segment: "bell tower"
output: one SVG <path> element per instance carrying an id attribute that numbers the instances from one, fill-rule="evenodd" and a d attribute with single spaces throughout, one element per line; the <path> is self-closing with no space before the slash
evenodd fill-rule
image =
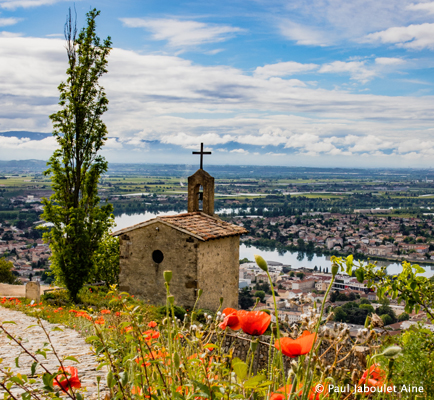
<path id="1" fill-rule="evenodd" d="M 193 154 L 200 154 L 200 169 L 188 178 L 188 212 L 196 212 L 200 211 L 208 215 L 213 216 L 214 214 L 214 179 L 210 174 L 203 170 L 203 155 L 211 154 L 211 152 L 203 152 L 203 143 L 201 143 L 201 152 L 193 152 Z"/>

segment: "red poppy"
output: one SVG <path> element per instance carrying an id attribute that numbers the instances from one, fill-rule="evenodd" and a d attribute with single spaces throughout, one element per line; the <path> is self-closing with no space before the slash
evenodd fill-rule
<path id="1" fill-rule="evenodd" d="M 77 389 L 81 388 L 81 383 L 78 377 L 78 372 L 77 368 L 70 366 L 63 368 L 59 368 L 59 372 L 60 371 L 64 373 L 57 375 L 56 380 L 55 378 L 52 385 L 61 387 L 62 391 L 66 392 L 70 388 Z"/>
<path id="2" fill-rule="evenodd" d="M 328 389 L 328 385 L 325 383 L 316 383 L 314 384 L 313 384 L 310 390 L 309 398 L 307 399 L 312 400 L 318 400 L 322 399 L 327 398 L 329 394 Z"/>
<path id="3" fill-rule="evenodd" d="M 224 330 L 225 328 L 229 326 L 232 330 L 237 330 L 241 329 L 241 325 L 240 325 L 238 317 L 237 310 L 236 310 L 232 308 L 227 308 L 223 310 L 223 314 L 225 314 L 225 318 L 223 322 L 219 324 L 219 327 Z"/>
<path id="4" fill-rule="evenodd" d="M 152 321 L 148 323 L 148 327 L 153 328 L 155 328 L 157 325 L 158 324 L 154 321 Z"/>
<path id="5" fill-rule="evenodd" d="M 328 387 L 324 384 L 320 384 L 316 383 L 311 387 L 310 392 L 308 399 L 311 400 L 319 400 L 328 397 Z M 269 400 L 285 400 L 285 387 L 280 387 L 278 391 L 272 394 Z M 291 393 L 292 385 L 288 384 L 290 385 L 286 385 L 286 391 L 287 399 Z M 303 394 L 303 387 L 300 383 L 298 387 L 299 389 L 297 395 L 300 396 Z"/>
<path id="6" fill-rule="evenodd" d="M 256 336 L 260 336 L 265 332 L 270 324 L 271 320 L 271 316 L 263 311 L 251 311 L 239 310 L 237 314 L 241 328 L 244 333 Z"/>
<path id="7" fill-rule="evenodd" d="M 111 314 L 111 311 L 107 309 L 103 309 L 102 311 L 101 309 L 101 314 Z"/>
<path id="8" fill-rule="evenodd" d="M 158 339 L 160 335 L 161 334 L 157 331 L 152 330 L 148 330 L 144 332 L 143 331 L 144 339 L 148 341 L 149 341 L 153 339 Z"/>
<path id="9" fill-rule="evenodd" d="M 380 364 L 374 364 L 367 370 L 366 370 L 359 381 L 359 386 L 365 385 L 369 387 L 381 387 L 386 384 L 386 380 L 387 374 L 380 366 Z M 368 394 L 370 393 L 365 393 Z"/>
<path id="10" fill-rule="evenodd" d="M 365 371 L 361 378 L 359 382 L 359 385 L 366 384 L 368 376 L 369 374 L 369 380 L 373 380 L 378 381 L 382 383 L 384 383 L 385 380 L 387 375 L 385 371 L 381 369 L 380 365 L 378 364 L 373 364 L 369 369 Z"/>
<path id="11" fill-rule="evenodd" d="M 287 337 L 281 338 L 279 343 L 277 339 L 275 343 L 275 348 L 282 351 L 283 354 L 287 356 L 292 358 L 309 353 L 312 347 L 315 342 L 315 334 L 312 334 L 308 331 L 304 331 L 300 337 L 295 340 Z"/>
<path id="12" fill-rule="evenodd" d="M 285 400 L 285 386 L 278 389 L 277 392 L 272 393 L 269 400 Z M 290 384 L 288 385 L 286 385 L 286 399 L 288 398 L 290 394 L 292 389 L 292 385 Z"/>

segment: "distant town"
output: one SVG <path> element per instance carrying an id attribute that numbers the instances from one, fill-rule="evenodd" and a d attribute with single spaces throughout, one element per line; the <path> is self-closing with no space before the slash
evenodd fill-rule
<path id="1" fill-rule="evenodd" d="M 433 218 L 434 170 L 351 170 L 262 167 L 248 167 L 213 166 L 216 177 L 216 191 L 215 208 L 222 219 L 245 227 L 250 232 L 241 238 L 243 244 L 264 248 L 315 254 L 343 256 L 353 254 L 356 259 L 384 260 L 396 263 L 406 260 L 431 267 L 434 263 L 434 223 Z M 44 164 L 39 162 L 18 164 L 12 163 L 0 163 L 0 256 L 13 263 L 13 271 L 22 283 L 39 280 L 42 284 L 52 284 L 53 278 L 50 274 L 50 248 L 43 240 L 41 228 L 42 198 L 51 196 L 50 179 L 42 174 Z M 162 213 L 183 212 L 186 208 L 185 166 L 127 165 L 113 165 L 108 174 L 101 179 L 99 189 L 102 202 L 107 201 L 113 204 L 117 221 L 126 216 L 138 219 L 135 223 Z M 369 311 L 376 310 L 390 329 L 398 330 L 423 319 L 423 313 L 407 315 L 402 304 L 378 304 L 375 292 L 353 277 L 339 276 L 327 300 L 328 310 L 335 312 L 335 320 L 346 322 L 359 329 Z M 308 269 L 298 265 L 287 265 L 270 260 L 273 281 L 277 289 L 279 313 L 288 323 L 299 321 L 309 305 L 322 302 L 331 277 L 327 267 Z M 261 300 L 255 309 L 271 309 L 272 299 L 266 276 L 252 261 L 240 259 L 240 308 L 253 308 L 257 297 Z"/>

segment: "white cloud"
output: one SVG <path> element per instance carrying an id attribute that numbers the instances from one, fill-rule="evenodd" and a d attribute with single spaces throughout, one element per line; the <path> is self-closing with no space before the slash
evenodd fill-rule
<path id="1" fill-rule="evenodd" d="M 382 149 L 388 149 L 393 146 L 393 142 L 389 141 L 385 141 L 378 137 L 370 134 L 364 137 L 358 137 L 350 136 L 348 141 L 352 141 L 354 144 L 354 146 L 348 149 L 351 151 L 354 152 L 371 152 L 376 151 Z"/>
<path id="2" fill-rule="evenodd" d="M 196 148 L 199 143 L 203 142 L 207 145 L 211 145 L 224 144 L 232 141 L 232 136 L 228 135 L 221 136 L 215 133 L 211 133 L 198 135 L 189 135 L 183 132 L 180 132 L 173 135 L 169 135 L 162 138 L 161 141 L 164 143 L 173 144 L 189 148 Z"/>
<path id="3" fill-rule="evenodd" d="M 255 76 L 267 78 L 272 77 L 281 77 L 311 71 L 317 69 L 318 65 L 313 63 L 307 64 L 298 63 L 298 62 L 289 61 L 287 62 L 282 62 L 274 64 L 265 65 L 264 67 L 257 67 L 254 72 Z"/>
<path id="4" fill-rule="evenodd" d="M 18 8 L 25 8 L 41 6 L 46 5 L 51 5 L 56 3 L 60 1 L 66 1 L 64 0 L 0 0 L 0 7 L 6 9 L 10 10 L 14 10 Z"/>
<path id="5" fill-rule="evenodd" d="M 208 24 L 200 22 L 174 19 L 153 19 L 131 18 L 120 18 L 125 26 L 133 28 L 144 28 L 152 33 L 153 40 L 167 40 L 170 46 L 177 47 L 200 45 L 206 43 L 212 43 L 225 41 L 243 30 L 239 28 L 230 26 Z"/>
<path id="6" fill-rule="evenodd" d="M 393 44 L 399 47 L 416 50 L 420 50 L 425 48 L 434 49 L 434 23 L 424 23 L 419 25 L 412 25 L 401 27 L 392 27 L 386 30 L 369 34 L 364 37 L 362 41 L 369 43 L 376 43 Z"/>
<path id="7" fill-rule="evenodd" d="M 11 26 L 9 25 L 14 25 L 20 21 L 22 20 L 19 18 L 15 18 L 9 17 L 11 18 L 0 18 L 0 27 Z"/>
<path id="8" fill-rule="evenodd" d="M 429 2 L 425 3 L 419 3 L 415 4 L 415 3 L 410 4 L 406 7 L 408 10 L 417 11 L 422 11 L 423 13 L 434 14 L 434 2 Z"/>
<path id="9" fill-rule="evenodd" d="M 378 57 L 375 59 L 375 63 L 379 65 L 388 66 L 401 65 L 406 63 L 406 61 L 400 58 L 384 57 Z"/>
<path id="10" fill-rule="evenodd" d="M 249 154 L 250 153 L 246 150 L 241 148 L 237 149 L 234 149 L 229 152 L 234 153 L 245 155 Z"/>
<path id="11" fill-rule="evenodd" d="M 376 73 L 374 70 L 367 67 L 366 66 L 364 61 L 351 61 L 349 62 L 335 61 L 329 64 L 325 64 L 319 69 L 319 73 L 348 73 L 351 75 L 351 79 L 366 83 L 376 75 Z"/>
<path id="12" fill-rule="evenodd" d="M 166 144 L 197 149 L 198 143 L 203 142 L 208 146 L 225 147 L 229 142 L 238 143 L 235 147 L 236 152 L 230 153 L 232 145 L 224 151 L 214 152 L 226 157 L 226 162 L 237 162 L 236 154 L 247 154 L 244 146 L 258 146 L 249 150 L 251 156 L 254 152 L 283 154 L 286 150 L 303 162 L 305 156 L 313 155 L 342 156 L 396 152 L 398 158 L 412 150 L 428 158 L 434 116 L 432 112 L 433 96 L 383 96 L 297 85 L 293 82 L 278 78 L 265 79 L 246 73 L 240 69 L 223 66 L 204 66 L 179 57 L 158 55 L 147 55 L 115 48 L 109 58 L 109 73 L 101 80 L 110 101 L 109 110 L 104 116 L 110 135 L 106 148 L 130 161 L 131 151 L 126 146 L 141 150 L 145 140 L 158 140 Z M 0 131 L 21 130 L 49 132 L 52 126 L 47 116 L 58 109 L 58 85 L 64 78 L 67 63 L 63 40 L 43 38 L 0 37 L 0 59 L 7 59 L 8 63 L 0 63 Z M 0 142 L 0 156 L 21 158 L 25 154 L 39 158 L 50 153 L 44 150 L 33 150 L 37 144 L 8 140 L 4 145 Z M 376 70 L 387 66 L 387 61 L 368 65 L 369 59 L 359 64 L 327 65 L 320 68 L 348 73 L 353 76 L 363 68 Z M 416 151 L 410 146 L 398 147 L 409 138 L 418 139 Z"/>
<path id="13" fill-rule="evenodd" d="M 283 20 L 279 25 L 280 33 L 285 37 L 290 40 L 294 41 L 300 45 L 326 46 L 331 44 L 332 40 L 329 39 L 327 34 L 321 31 L 314 27 L 310 26 L 305 26 L 294 22 L 289 20 Z"/>
<path id="14" fill-rule="evenodd" d="M 41 140 L 31 140 L 30 138 L 26 138 L 8 137 L 0 136 L 0 147 L 7 149 L 12 149 L 17 150 L 22 149 L 35 150 L 33 151 L 44 150 L 51 151 L 51 152 L 57 148 L 57 143 L 55 138 L 51 136 Z"/>

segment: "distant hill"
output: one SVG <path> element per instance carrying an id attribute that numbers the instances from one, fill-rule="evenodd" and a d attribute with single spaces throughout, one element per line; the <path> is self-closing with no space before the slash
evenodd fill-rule
<path id="1" fill-rule="evenodd" d="M 25 138 L 29 138 L 32 140 L 41 140 L 47 137 L 49 137 L 53 135 L 50 133 L 33 132 L 29 131 L 7 131 L 5 132 L 0 132 L 0 136 L 9 137 Z"/>
<path id="2" fill-rule="evenodd" d="M 47 161 L 30 159 L 31 160 L 14 160 L 4 161 L 0 160 L 0 172 L 4 173 L 11 172 L 41 172 L 47 169 Z"/>

